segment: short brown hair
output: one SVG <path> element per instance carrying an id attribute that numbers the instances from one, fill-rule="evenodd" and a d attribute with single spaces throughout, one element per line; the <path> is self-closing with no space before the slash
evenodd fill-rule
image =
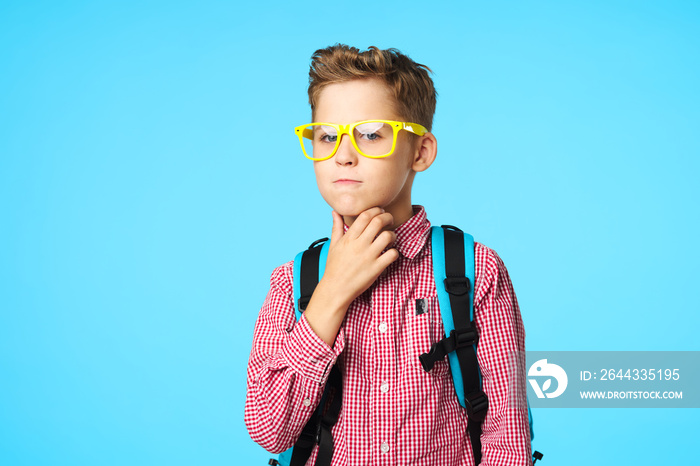
<path id="1" fill-rule="evenodd" d="M 386 83 L 394 94 L 397 113 L 411 122 L 420 124 L 431 130 L 437 95 L 433 82 L 429 75 L 432 70 L 426 66 L 415 62 L 395 48 L 381 50 L 373 46 L 362 52 L 357 48 L 341 44 L 337 44 L 314 52 L 310 68 L 308 94 L 313 116 L 321 90 L 328 84 L 347 82 L 356 79 L 377 78 Z"/>

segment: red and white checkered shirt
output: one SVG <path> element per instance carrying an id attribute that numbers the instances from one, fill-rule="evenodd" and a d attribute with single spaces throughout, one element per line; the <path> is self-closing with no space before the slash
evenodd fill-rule
<path id="1" fill-rule="evenodd" d="M 423 207 L 415 206 L 413 217 L 396 229 L 396 247 L 400 255 L 365 293 L 359 296 L 351 305 L 333 346 L 329 346 L 315 334 L 304 317 L 295 322 L 292 262 L 280 266 L 272 272 L 270 289 L 257 320 L 247 374 L 246 424 L 252 439 L 270 452 L 279 453 L 291 447 L 319 403 L 331 367 L 337 363 L 343 375 L 343 407 L 338 421 L 332 430 L 334 445 L 333 465 L 474 465 L 467 427 L 467 412 L 459 405 L 446 357 L 427 373 L 422 368 L 418 357 L 445 336 L 433 274 L 429 224 Z M 527 409 L 524 394 L 524 373 L 512 363 L 515 352 L 524 350 L 524 330 L 516 298 L 506 268 L 494 251 L 476 242 L 475 247 L 475 319 L 479 335 L 478 360 L 489 405 L 488 413 L 482 425 L 482 465 L 532 465 Z M 307 464 L 315 464 L 315 449 Z"/>

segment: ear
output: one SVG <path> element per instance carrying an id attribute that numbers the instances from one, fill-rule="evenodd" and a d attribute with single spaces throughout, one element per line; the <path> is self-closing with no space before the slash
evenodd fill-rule
<path id="1" fill-rule="evenodd" d="M 415 151 L 412 167 L 412 171 L 419 172 L 424 171 L 431 166 L 435 159 L 437 154 L 437 141 L 435 137 L 432 133 L 428 132 L 419 138 Z"/>

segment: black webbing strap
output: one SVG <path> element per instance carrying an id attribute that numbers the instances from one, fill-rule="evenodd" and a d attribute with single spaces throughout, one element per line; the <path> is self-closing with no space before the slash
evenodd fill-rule
<path id="1" fill-rule="evenodd" d="M 331 431 L 337 421 L 342 407 L 342 375 L 335 365 L 331 370 L 320 404 L 306 425 L 294 446 L 290 466 L 304 466 L 310 457 L 314 447 L 318 444 L 318 451 L 315 466 L 330 466 L 334 450 L 334 446 Z"/>
<path id="2" fill-rule="evenodd" d="M 329 238 L 325 238 L 316 241 L 310 245 L 308 249 L 302 254 L 302 259 L 300 269 L 300 298 L 297 304 L 300 311 L 304 312 L 319 281 L 319 262 L 322 245 Z"/>
<path id="3" fill-rule="evenodd" d="M 468 428 L 476 466 L 481 462 L 481 444 L 480 440 L 481 426 L 488 408 L 488 400 L 481 388 L 480 374 L 477 357 L 476 347 L 478 339 L 475 323 L 470 318 L 470 300 L 469 293 L 472 284 L 466 276 L 465 261 L 464 238 L 463 232 L 455 227 L 443 226 L 444 235 L 445 273 L 444 287 L 449 296 L 454 328 L 447 337 L 432 345 L 429 352 L 421 355 L 419 359 L 425 371 L 431 370 L 435 363 L 441 360 L 450 352 L 455 351 L 458 359 L 464 387 L 465 403 L 469 419 Z"/>
<path id="4" fill-rule="evenodd" d="M 334 450 L 331 430 L 337 421 L 342 407 L 342 375 L 335 365 L 331 370 L 319 405 L 305 426 L 293 449 L 290 466 L 301 466 L 305 465 L 313 450 L 314 446 L 318 444 L 318 451 L 315 466 L 330 466 Z M 300 296 L 298 304 L 299 309 L 304 312 L 319 281 L 319 263 L 322 244 L 328 237 L 313 243 L 302 255 L 300 269 Z"/>
<path id="5" fill-rule="evenodd" d="M 449 295 L 455 331 L 455 349 L 459 362 L 464 386 L 465 400 L 469 420 L 468 427 L 476 466 L 481 463 L 481 444 L 480 440 L 481 426 L 486 414 L 488 406 L 488 401 L 485 394 L 481 389 L 480 376 L 476 349 L 477 335 L 475 323 L 470 320 L 470 312 L 469 291 L 471 284 L 466 277 L 465 266 L 464 236 L 461 231 L 444 228 L 444 233 L 446 277 L 444 284 Z"/>
<path id="6" fill-rule="evenodd" d="M 328 466 L 331 464 L 334 448 L 331 430 L 337 421 L 342 407 L 342 375 L 335 365 L 330 372 L 324 393 L 325 403 L 325 411 L 322 416 L 318 427 L 317 442 L 319 446 L 315 466 Z"/>
<path id="7" fill-rule="evenodd" d="M 317 441 L 317 427 L 319 420 L 320 413 L 322 409 L 322 405 L 319 405 L 307 423 L 294 446 L 292 453 L 292 457 L 290 461 L 290 466 L 304 466 L 310 456 Z"/>

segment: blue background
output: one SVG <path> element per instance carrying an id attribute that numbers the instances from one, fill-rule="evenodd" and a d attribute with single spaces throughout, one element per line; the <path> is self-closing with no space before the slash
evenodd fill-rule
<path id="1" fill-rule="evenodd" d="M 266 464 L 269 455 L 251 441 L 243 423 L 246 366 L 255 318 L 267 291 L 271 270 L 330 230 L 331 212 L 317 192 L 311 165 L 301 154 L 292 127 L 310 120 L 306 91 L 309 58 L 314 50 L 338 42 L 359 46 L 396 47 L 433 69 L 439 98 L 434 130 L 439 142 L 438 160 L 430 170 L 417 177 L 413 201 L 425 205 L 432 222 L 458 225 L 501 254 L 516 286 L 531 350 L 698 350 L 698 182 L 700 146 L 700 4 L 692 1 L 332 2 L 52 2 L 4 0 L 0 10 L 0 465 L 183 465 Z M 695 455 L 698 410 L 536 409 L 536 448 L 545 452 L 544 465 L 688 463 Z"/>

